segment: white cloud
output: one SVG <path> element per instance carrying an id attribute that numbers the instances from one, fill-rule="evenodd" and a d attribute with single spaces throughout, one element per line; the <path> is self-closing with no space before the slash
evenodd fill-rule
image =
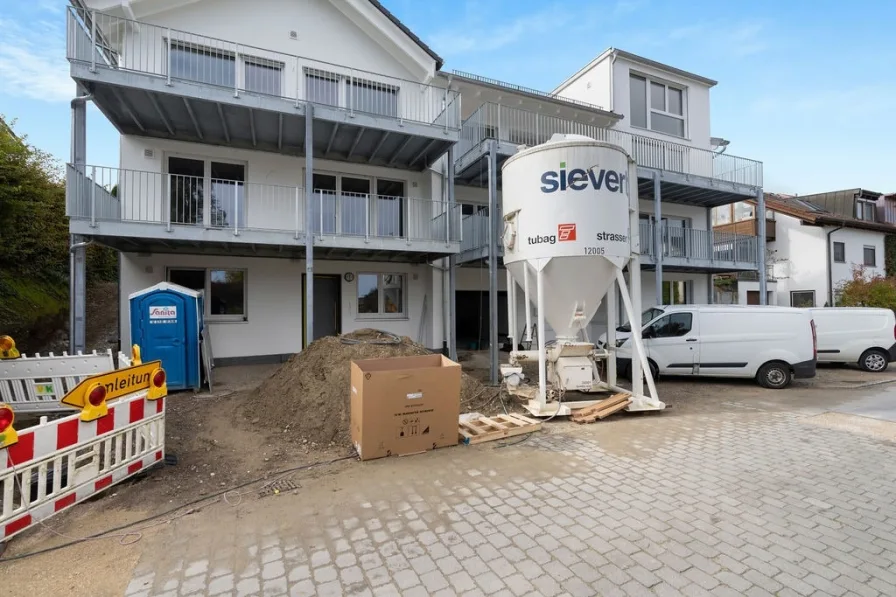
<path id="1" fill-rule="evenodd" d="M 446 55 L 456 55 L 474 52 L 484 52 L 493 51 L 527 40 L 537 42 L 544 35 L 569 19 L 568 12 L 557 10 L 552 7 L 538 12 L 518 17 L 504 24 L 495 26 L 494 21 L 487 19 L 484 25 L 480 26 L 472 22 L 463 23 L 457 28 L 437 32 L 428 37 L 432 46 L 438 48 Z M 474 21 L 480 21 L 479 17 Z"/>
<path id="2" fill-rule="evenodd" d="M 55 11 L 59 2 L 44 0 L 38 3 L 49 20 L 34 17 L 29 26 L 7 18 L 0 18 L 0 78 L 3 82 L 3 94 L 11 95 L 52 102 L 70 100 L 75 94 L 75 85 L 70 77 L 66 53 L 66 45 L 64 35 L 64 22 L 61 7 L 55 17 L 45 13 Z"/>
<path id="3" fill-rule="evenodd" d="M 728 54 L 740 58 L 760 53 L 769 48 L 769 36 L 765 23 L 754 21 L 732 23 L 720 21 L 697 23 L 674 28 L 663 38 L 656 45 L 665 45 L 678 42 L 692 42 L 710 47 L 715 51 Z"/>

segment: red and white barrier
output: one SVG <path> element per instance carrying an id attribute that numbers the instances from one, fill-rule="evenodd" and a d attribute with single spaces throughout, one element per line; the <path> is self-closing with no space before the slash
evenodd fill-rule
<path id="1" fill-rule="evenodd" d="M 107 415 L 89 422 L 82 421 L 80 412 L 54 421 L 18 431 L 18 442 L 0 450 L 0 541 L 4 541 L 35 524 L 74 505 L 162 460 L 165 449 L 165 399 L 147 400 L 147 389 L 109 403 Z"/>

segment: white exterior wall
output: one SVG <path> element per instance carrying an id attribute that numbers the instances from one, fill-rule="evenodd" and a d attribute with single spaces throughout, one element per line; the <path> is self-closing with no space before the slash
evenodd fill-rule
<path id="1" fill-rule="evenodd" d="M 240 222 L 241 227 L 258 229 L 291 230 L 297 221 L 300 229 L 304 229 L 304 191 L 299 193 L 299 211 L 296 215 L 296 187 L 304 187 L 304 158 L 272 153 L 161 139 L 121 135 L 120 163 L 123 170 L 134 170 L 136 174 L 124 174 L 119 181 L 119 191 L 124 219 L 158 222 L 166 222 L 163 206 L 168 187 L 166 180 L 168 156 L 174 156 L 201 159 L 216 159 L 246 164 L 246 222 Z M 373 178 L 371 190 L 375 191 L 375 178 L 404 181 L 406 195 L 409 199 L 407 218 L 410 227 L 430 222 L 433 216 L 433 201 L 441 201 L 440 175 L 429 171 L 409 171 L 315 158 L 314 172 L 355 175 Z M 152 150 L 153 158 L 145 157 L 145 150 Z"/>
<path id="2" fill-rule="evenodd" d="M 606 110 L 613 110 L 613 102 L 611 94 L 611 67 L 609 58 L 605 58 L 596 64 L 588 71 L 573 81 L 561 91 L 561 96 L 582 101 L 599 106 Z M 616 113 L 623 113 L 615 109 Z"/>
<path id="3" fill-rule="evenodd" d="M 302 314 L 303 308 L 302 275 L 306 268 L 303 260 L 194 255 L 151 254 L 147 256 L 122 252 L 120 285 L 121 291 L 121 343 L 124 348 L 131 344 L 128 294 L 166 280 L 168 267 L 245 269 L 247 280 L 246 302 L 247 320 L 242 322 L 206 320 L 209 326 L 215 358 L 224 358 L 286 354 L 300 352 L 302 343 Z M 341 282 L 341 329 L 343 333 L 362 328 L 371 327 L 418 339 L 425 295 L 427 307 L 423 343 L 430 348 L 441 348 L 443 338 L 441 274 L 426 265 L 331 261 L 315 260 L 315 274 L 339 274 Z M 402 319 L 371 318 L 357 314 L 357 273 L 400 273 L 406 275 L 406 317 Z M 344 273 L 355 273 L 352 283 L 345 280 Z"/>
<path id="4" fill-rule="evenodd" d="M 823 306 L 828 300 L 827 258 L 828 254 L 826 245 L 827 233 L 835 228 L 803 225 L 799 219 L 777 212 L 776 217 L 776 240 L 767 244 L 769 250 L 774 250 L 777 262 L 774 267 L 774 273 L 778 281 L 777 301 L 780 306 L 791 306 L 791 292 L 814 290 L 816 306 Z M 884 233 L 872 231 L 844 228 L 832 233 L 831 242 L 845 242 L 845 263 L 832 263 L 833 292 L 840 284 L 852 278 L 852 268 L 863 263 L 863 249 L 866 245 L 875 247 L 877 267 L 866 268 L 866 275 L 884 275 Z M 833 260 L 833 245 L 829 256 Z"/>
<path id="5" fill-rule="evenodd" d="M 704 207 L 685 205 L 665 202 L 661 200 L 661 216 L 689 218 L 691 222 L 691 228 L 699 230 L 707 230 L 707 209 Z M 645 214 L 654 215 L 654 201 L 641 198 L 639 201 L 639 210 L 640 214 Z"/>

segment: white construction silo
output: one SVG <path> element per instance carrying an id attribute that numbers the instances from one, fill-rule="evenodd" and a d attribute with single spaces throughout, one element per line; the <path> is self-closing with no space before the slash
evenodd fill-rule
<path id="1" fill-rule="evenodd" d="M 526 395 L 525 389 L 518 386 L 521 363 L 537 358 L 539 362 L 539 385 L 526 408 L 535 415 L 569 414 L 572 409 L 587 406 L 595 400 L 564 400 L 566 392 L 621 391 L 615 384 L 615 345 L 600 350 L 588 339 L 586 330 L 604 298 L 608 297 L 608 330 L 615 330 L 615 284 L 619 282 L 634 341 L 632 402 L 629 410 L 650 410 L 663 408 L 650 375 L 640 336 L 640 264 L 638 234 L 638 208 L 636 167 L 623 148 L 581 136 L 556 135 L 548 143 L 522 150 L 503 164 L 504 262 L 512 280 L 508 293 L 509 315 L 512 322 L 516 319 L 516 285 L 525 289 L 527 333 L 532 331 L 530 304 L 536 306 L 538 350 L 511 352 L 510 364 L 501 368 L 510 390 Z M 636 296 L 630 296 L 622 271 L 630 263 L 635 275 L 631 276 Z M 608 381 L 599 379 L 597 361 L 607 360 Z M 644 395 L 639 369 L 645 369 L 651 397 Z M 557 336 L 549 346 L 545 341 L 545 322 Z"/>

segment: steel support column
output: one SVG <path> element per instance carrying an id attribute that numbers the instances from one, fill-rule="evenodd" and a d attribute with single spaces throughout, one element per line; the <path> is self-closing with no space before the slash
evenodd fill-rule
<path id="1" fill-rule="evenodd" d="M 448 260 L 449 268 L 448 273 L 449 311 L 447 315 L 449 319 L 449 337 L 448 341 L 449 357 L 456 362 L 457 358 L 456 307 L 456 255 L 451 255 Z M 455 197 L 455 152 L 453 144 L 447 151 L 447 186 L 448 190 L 447 197 L 448 206 L 449 230 L 456 233 L 457 231 L 452 230 L 454 213 L 456 204 Z"/>
<path id="2" fill-rule="evenodd" d="M 498 372 L 498 287 L 497 264 L 497 246 L 499 220 L 497 210 L 497 173 L 496 142 L 492 139 L 489 143 L 488 162 L 488 199 L 489 203 L 488 230 L 489 297 L 489 339 L 490 381 L 494 384 L 499 383 Z M 539 329 L 539 335 L 543 335 L 543 331 Z"/>
<path id="3" fill-rule="evenodd" d="M 760 305 L 767 305 L 767 277 L 766 254 L 766 217 L 764 193 L 761 188 L 757 190 L 757 213 L 756 215 L 758 223 L 758 257 Z M 738 247 L 735 246 L 735 252 Z"/>
<path id="4" fill-rule="evenodd" d="M 706 222 L 708 250 L 708 258 L 712 263 L 714 252 L 714 234 L 712 220 L 712 208 L 706 208 Z M 707 274 L 708 281 L 707 300 L 707 304 L 713 304 L 714 300 L 714 290 L 713 275 L 711 272 Z"/>
<path id="5" fill-rule="evenodd" d="M 654 257 L 655 265 L 655 305 L 663 305 L 663 229 L 661 207 L 660 172 L 654 172 L 653 177 L 654 224 L 654 237 L 655 253 Z"/>
<path id="6" fill-rule="evenodd" d="M 314 340 L 314 325 L 313 308 L 314 296 L 313 235 L 312 228 L 313 210 L 312 206 L 313 194 L 313 104 L 307 102 L 305 109 L 305 137 L 304 141 L 305 153 L 305 250 L 305 264 L 306 290 L 304 299 L 305 303 L 305 319 L 306 323 L 305 336 L 306 347 Z"/>
<path id="7" fill-rule="evenodd" d="M 70 235 L 70 293 L 69 350 L 71 354 L 86 350 L 86 239 L 78 235 Z M 79 181 L 85 181 L 86 173 L 86 103 L 91 96 L 79 88 L 78 95 L 71 103 L 72 118 L 71 145 L 71 161 L 75 169 L 80 172 Z M 86 184 L 73 187 L 66 185 L 67 202 L 71 204 L 71 194 L 86 187 Z"/>

